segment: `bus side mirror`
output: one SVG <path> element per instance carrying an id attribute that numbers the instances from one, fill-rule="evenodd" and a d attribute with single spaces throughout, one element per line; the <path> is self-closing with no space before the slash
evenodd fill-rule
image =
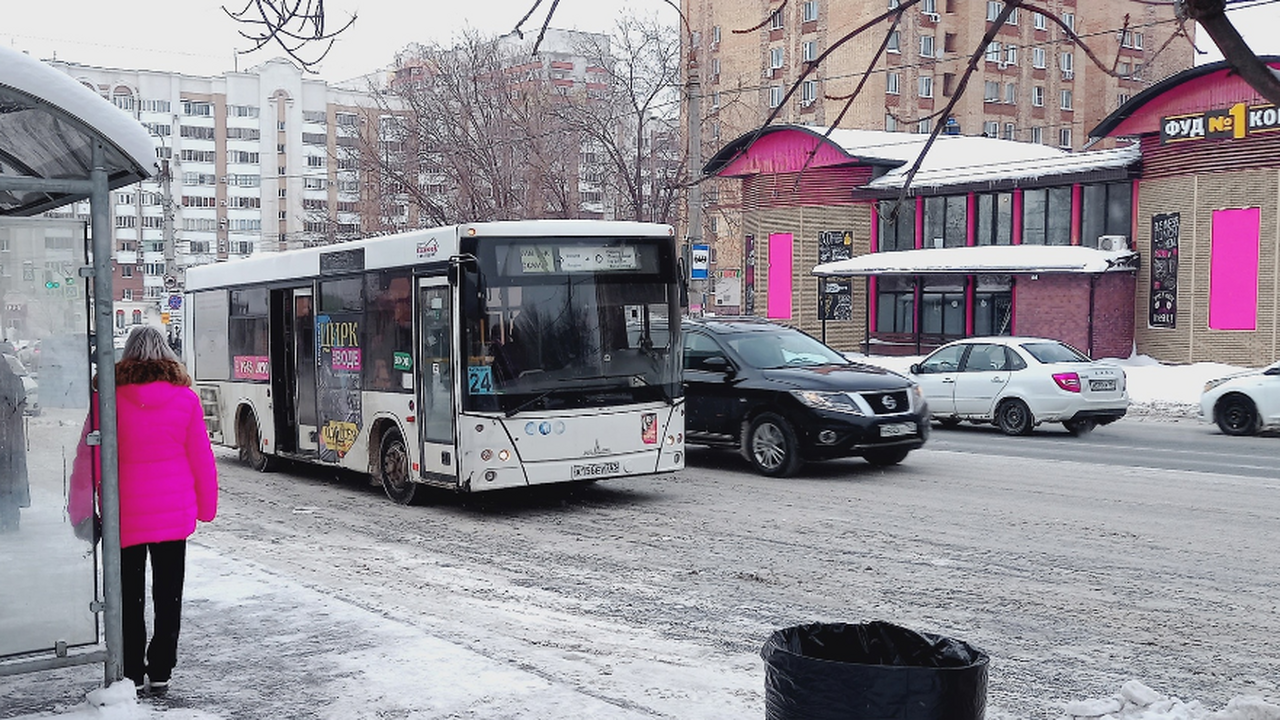
<path id="1" fill-rule="evenodd" d="M 677 261 L 679 280 L 679 304 L 682 310 L 687 312 L 689 305 L 688 280 L 685 259 L 681 256 Z"/>

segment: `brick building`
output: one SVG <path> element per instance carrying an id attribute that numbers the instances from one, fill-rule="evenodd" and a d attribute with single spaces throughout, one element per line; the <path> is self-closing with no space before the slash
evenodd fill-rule
<path id="1" fill-rule="evenodd" d="M 1135 338 L 1140 351 L 1166 362 L 1212 361 L 1253 367 L 1268 364 L 1280 357 L 1280 126 L 1280 111 L 1221 62 L 1190 69 L 1137 95 L 1100 124 L 1092 133 L 1105 138 L 1138 138 L 1142 151 L 1142 172 L 1135 197 L 1135 248 L 1142 254 L 1136 284 Z M 1280 68 L 1280 56 L 1263 58 L 1274 71 Z"/>
<path id="2" fill-rule="evenodd" d="M 827 136 L 825 127 L 771 126 L 732 141 L 711 159 L 704 171 L 742 183 L 745 261 L 740 312 L 777 318 L 823 338 L 837 348 L 881 354 L 920 354 L 958 337 L 994 334 L 1038 335 L 1064 340 L 1095 356 L 1129 356 L 1134 342 L 1135 277 L 1139 257 L 1131 250 L 1133 189 L 1141 158 L 1136 145 L 1074 154 L 1045 146 L 987 138 L 946 136 L 939 138 L 912 174 L 925 142 L 925 136 L 839 129 Z M 814 278 L 815 266 L 827 277 Z"/>
<path id="3" fill-rule="evenodd" d="M 896 1 L 814 0 L 781 4 L 777 0 L 681 0 L 681 9 L 692 31 L 685 40 L 700 102 L 699 119 L 681 122 L 683 128 L 697 128 L 705 158 L 728 141 L 761 125 L 776 108 L 778 122 L 911 133 L 929 132 L 955 94 L 964 69 L 1003 6 L 1002 1 L 924 0 L 905 10 L 881 58 L 875 55 L 890 25 L 882 23 L 830 54 L 784 104 L 783 98 L 810 61 L 820 57 L 844 36 L 900 4 Z M 1048 0 L 1040 5 L 1070 26 L 1104 67 L 1097 65 L 1053 18 L 1022 8 L 999 28 L 950 116 L 954 121 L 947 131 L 963 135 L 996 137 L 1077 150 L 1085 147 L 1087 131 L 1142 90 L 1193 65 L 1192 44 L 1174 35 L 1180 27 L 1170 5 L 1119 0 Z M 713 248 L 712 274 L 735 279 L 744 272 L 743 209 L 737 182 L 709 182 L 702 185 L 702 236 Z M 712 292 L 717 312 L 739 305 L 725 300 Z M 865 84 L 847 110 L 845 98 L 857 90 L 866 74 Z"/>

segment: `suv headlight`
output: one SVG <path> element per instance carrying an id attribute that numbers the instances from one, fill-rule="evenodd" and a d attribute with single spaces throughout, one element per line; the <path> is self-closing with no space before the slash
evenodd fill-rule
<path id="1" fill-rule="evenodd" d="M 1231 379 L 1230 377 L 1224 377 L 1211 380 L 1205 383 L 1204 387 L 1202 392 L 1206 393 Z"/>
<path id="2" fill-rule="evenodd" d="M 862 411 L 846 393 L 840 392 L 827 392 L 804 390 L 791 390 L 791 395 L 810 408 L 857 415 L 864 415 Z"/>

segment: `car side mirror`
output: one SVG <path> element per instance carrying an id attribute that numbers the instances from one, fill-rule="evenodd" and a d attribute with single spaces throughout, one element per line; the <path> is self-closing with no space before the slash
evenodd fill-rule
<path id="1" fill-rule="evenodd" d="M 920 363 L 913 363 L 908 368 L 910 373 L 915 375 L 922 374 L 922 368 Z"/>
<path id="2" fill-rule="evenodd" d="M 702 363 L 703 368 L 710 372 L 719 372 L 731 377 L 736 372 L 725 356 L 713 356 L 705 359 Z"/>

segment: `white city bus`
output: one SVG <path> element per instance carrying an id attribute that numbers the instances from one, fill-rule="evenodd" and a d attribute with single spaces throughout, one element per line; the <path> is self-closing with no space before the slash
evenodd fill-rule
<path id="1" fill-rule="evenodd" d="M 424 484 L 467 492 L 668 472 L 684 467 L 684 407 L 681 386 L 679 273 L 672 227 L 645 223 L 581 221 L 525 221 L 457 225 L 190 268 L 185 277 L 183 340 L 187 362 L 204 405 L 209 434 L 215 443 L 238 448 L 243 461 L 264 472 L 280 457 L 369 473 L 394 501 L 407 504 L 422 498 Z"/>

